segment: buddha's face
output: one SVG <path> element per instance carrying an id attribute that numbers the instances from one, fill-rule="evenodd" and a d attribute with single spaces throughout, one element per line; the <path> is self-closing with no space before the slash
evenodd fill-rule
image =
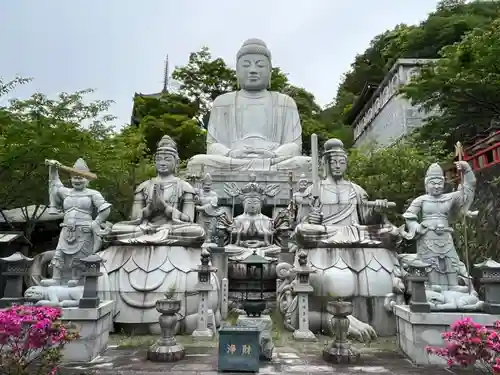
<path id="1" fill-rule="evenodd" d="M 72 175 L 71 177 L 71 181 L 72 187 L 76 190 L 82 190 L 86 188 L 88 184 L 88 180 L 85 178 L 81 176 L 76 175 Z"/>
<path id="2" fill-rule="evenodd" d="M 240 57 L 237 62 L 236 72 L 239 85 L 243 89 L 250 91 L 258 91 L 266 89 L 269 85 L 271 74 L 271 65 L 269 60 L 267 57 L 260 54 L 247 54 Z"/>
<path id="3" fill-rule="evenodd" d="M 244 212 L 248 214 L 253 214 L 251 215 L 259 214 L 261 210 L 261 200 L 258 198 L 254 197 L 250 197 L 245 199 L 244 204 Z"/>
<path id="4" fill-rule="evenodd" d="M 173 155 L 166 153 L 158 153 L 160 154 L 156 154 L 155 159 L 156 169 L 159 175 L 160 174 L 164 174 L 168 175 L 173 173 L 175 171 L 176 163 L 177 163 L 176 159 Z"/>
<path id="5" fill-rule="evenodd" d="M 343 176 L 347 168 L 347 159 L 345 156 L 341 155 L 330 155 L 329 160 L 330 172 L 333 178 L 337 177 L 338 178 Z"/>
<path id="6" fill-rule="evenodd" d="M 308 185 L 308 181 L 306 180 L 299 180 L 298 187 L 300 192 L 301 191 L 305 191 L 307 189 Z"/>
<path id="7" fill-rule="evenodd" d="M 428 179 L 426 183 L 426 190 L 429 195 L 434 196 L 439 196 L 443 194 L 444 190 L 444 178 L 439 177 L 435 177 L 435 178 Z"/>

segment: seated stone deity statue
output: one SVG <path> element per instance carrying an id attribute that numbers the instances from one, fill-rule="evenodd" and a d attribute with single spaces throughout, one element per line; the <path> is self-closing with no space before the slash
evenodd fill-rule
<path id="1" fill-rule="evenodd" d="M 268 91 L 271 77 L 271 53 L 264 42 L 258 39 L 248 39 L 242 46 L 237 54 L 236 72 L 240 90 L 224 94 L 215 99 L 210 116 L 207 132 L 207 155 L 195 155 L 188 163 L 188 170 L 194 173 L 202 171 L 209 172 L 213 170 L 231 170 L 238 171 L 255 170 L 266 171 L 287 170 L 310 171 L 310 157 L 301 156 L 302 143 L 300 119 L 295 101 L 287 95 Z"/>
<path id="2" fill-rule="evenodd" d="M 384 200 L 369 201 L 367 194 L 360 186 L 344 178 L 347 166 L 347 154 L 341 141 L 337 139 L 330 139 L 324 144 L 323 163 L 325 172 L 323 180 L 313 174 L 313 185 L 307 188 L 303 196 L 303 208 L 291 239 L 295 244 L 295 266 L 299 263 L 298 255 L 303 251 L 307 254 L 308 265 L 316 272 L 309 277 L 313 291 L 309 297 L 309 326 L 312 331 L 320 331 L 329 325 L 331 316 L 325 309 L 325 300 L 336 298 L 347 298 L 353 301 L 354 313 L 348 317 L 350 321 L 349 333 L 361 340 L 370 340 L 378 335 L 387 336 L 395 334 L 395 326 L 386 323 L 391 320 L 391 313 L 384 305 L 387 294 L 393 293 L 394 298 L 402 301 L 404 286 L 401 279 L 401 271 L 397 257 L 390 246 L 399 238 L 399 230 L 387 220 L 382 210 L 395 204 Z M 297 329 L 299 320 L 297 304 L 292 303 L 293 288 L 283 288 L 278 294 L 278 302 L 288 326 Z M 278 276 L 291 286 L 293 281 L 293 276 L 288 276 L 281 271 L 292 266 L 282 262 L 276 266 Z"/>
<path id="3" fill-rule="evenodd" d="M 330 247 L 334 245 L 352 245 L 377 246 L 381 244 L 381 235 L 385 233 L 397 233 L 397 229 L 380 214 L 380 210 L 396 204 L 384 200 L 369 201 L 366 192 L 358 185 L 343 178 L 347 167 L 347 155 L 340 140 L 331 138 L 324 146 L 324 164 L 326 171 L 326 178 L 320 181 L 318 197 L 313 197 L 313 185 L 309 186 L 303 194 L 303 213 L 301 221 L 297 226 L 293 237 L 307 247 Z M 374 224 L 378 227 L 370 228 L 370 224 Z"/>
<path id="4" fill-rule="evenodd" d="M 202 243 L 204 239 L 204 231 L 202 227 L 193 223 L 195 213 L 194 192 L 192 185 L 174 175 L 179 161 L 176 143 L 169 136 L 165 136 L 159 141 L 155 156 L 157 176 L 140 184 L 135 191 L 131 217 L 131 221 L 117 223 L 112 227 L 109 240 L 115 244 L 119 244 L 194 245 Z"/>
<path id="5" fill-rule="evenodd" d="M 474 199 L 476 184 L 476 179 L 470 165 L 464 161 L 458 161 L 456 166 L 463 179 L 457 191 L 449 193 L 444 193 L 445 179 L 443 171 L 439 164 L 433 164 L 428 168 L 425 178 L 426 194 L 416 198 L 403 215 L 406 223 L 400 229 L 402 236 L 407 240 L 414 240 L 416 244 L 417 254 L 401 255 L 405 262 L 413 256 L 423 262 L 429 264 L 428 271 L 429 282 L 426 294 L 432 310 L 449 310 L 455 308 L 459 310 L 479 310 L 482 304 L 473 289 L 468 271 L 465 266 L 460 260 L 454 244 L 450 222 L 459 213 L 468 217 L 474 216 L 475 212 L 470 212 L 469 209 Z"/>
<path id="6" fill-rule="evenodd" d="M 231 228 L 230 242 L 225 248 L 228 255 L 228 259 L 232 261 L 239 261 L 243 260 L 255 252 L 259 255 L 268 259 L 275 259 L 282 249 L 275 244 L 274 231 L 275 233 L 274 222 L 272 219 L 261 213 L 263 199 L 267 196 L 274 196 L 277 192 L 277 186 L 273 185 L 269 185 L 265 188 L 252 181 L 240 190 L 238 189 L 236 193 L 243 202 L 244 212 L 234 218 Z M 237 189 L 234 185 L 226 184 L 226 190 L 232 190 Z"/>

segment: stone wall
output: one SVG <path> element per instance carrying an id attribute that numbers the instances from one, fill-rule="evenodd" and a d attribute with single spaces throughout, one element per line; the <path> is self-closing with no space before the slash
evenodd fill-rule
<path id="1" fill-rule="evenodd" d="M 369 100 L 357 116 L 352 125 L 354 129 L 355 148 L 372 142 L 376 142 L 382 146 L 388 146 L 404 135 L 409 133 L 415 128 L 421 126 L 427 115 L 425 112 L 420 111 L 418 107 L 414 106 L 406 99 L 398 94 L 398 90 L 412 78 L 418 71 L 419 67 L 433 60 L 425 59 L 398 59 L 387 75 Z"/>

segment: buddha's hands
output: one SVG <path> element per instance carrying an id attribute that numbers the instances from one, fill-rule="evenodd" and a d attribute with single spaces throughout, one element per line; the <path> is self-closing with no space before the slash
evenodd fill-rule
<path id="1" fill-rule="evenodd" d="M 274 152 L 268 150 L 262 149 L 243 149 L 241 150 L 232 150 L 229 154 L 230 157 L 238 159 L 258 159 L 273 158 L 276 156 Z"/>
<path id="2" fill-rule="evenodd" d="M 373 207 L 374 211 L 376 211 L 378 212 L 383 210 L 389 207 L 390 206 L 390 202 L 386 199 L 378 199 L 374 201 Z"/>
<path id="3" fill-rule="evenodd" d="M 157 229 L 147 221 L 143 221 L 139 226 L 140 230 L 145 234 L 152 234 L 156 233 Z"/>

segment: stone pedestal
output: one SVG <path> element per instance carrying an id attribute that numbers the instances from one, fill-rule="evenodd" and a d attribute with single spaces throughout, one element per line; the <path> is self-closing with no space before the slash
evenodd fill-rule
<path id="1" fill-rule="evenodd" d="M 229 302 L 229 282 L 227 278 L 223 278 L 222 280 L 221 297 L 221 305 L 220 310 L 222 319 L 225 320 L 228 318 L 228 314 L 229 310 L 228 308 Z"/>
<path id="2" fill-rule="evenodd" d="M 185 354 L 185 350 L 182 344 L 177 343 L 175 336 L 175 328 L 178 321 L 177 314 L 180 310 L 182 301 L 174 299 L 166 298 L 156 301 L 156 310 L 161 313 L 159 318 L 159 322 L 161 329 L 161 336 L 159 340 L 148 349 L 147 355 L 147 359 L 154 362 L 175 362 L 184 358 Z"/>
<path id="3" fill-rule="evenodd" d="M 196 286 L 199 293 L 199 304 L 197 326 L 196 330 L 192 334 L 193 340 L 212 340 L 214 335 L 212 330 L 208 328 L 208 293 L 212 290 L 212 286 L 209 284 L 200 284 Z"/>
<path id="4" fill-rule="evenodd" d="M 208 308 L 209 292 L 213 290 L 210 280 L 211 273 L 216 272 L 218 270 L 210 265 L 210 254 L 205 248 L 201 254 L 201 264 L 195 269 L 192 270 L 198 273 L 198 281 L 196 288 L 199 294 L 197 323 L 197 327 L 193 332 L 191 337 L 195 340 L 211 340 L 213 337 L 213 331 L 208 328 Z"/>
<path id="5" fill-rule="evenodd" d="M 438 356 L 432 355 L 428 355 L 424 347 L 431 346 L 445 347 L 445 343 L 442 337 L 442 333 L 450 330 L 450 327 L 453 323 L 466 317 L 470 317 L 475 322 L 484 325 L 493 327 L 495 321 L 498 320 L 498 316 L 481 313 L 462 312 L 442 312 L 420 313 L 412 312 L 409 306 L 405 305 L 395 305 L 394 310 L 398 329 L 397 340 L 399 348 L 417 365 L 424 365 L 431 364 L 446 365 L 446 361 Z"/>
<path id="6" fill-rule="evenodd" d="M 298 329 L 293 332 L 293 338 L 298 341 L 313 342 L 317 341 L 316 336 L 310 331 L 309 326 L 309 315 L 308 298 L 308 294 L 314 290 L 311 286 L 301 286 L 294 289 L 298 294 L 298 306 L 299 314 L 298 325 Z"/>
<path id="7" fill-rule="evenodd" d="M 272 340 L 272 325 L 273 325 L 271 317 L 268 315 L 262 315 L 259 317 L 251 317 L 243 315 L 240 315 L 237 320 L 236 325 L 238 327 L 257 327 L 259 331 L 260 354 L 260 358 L 264 360 L 271 360 L 274 348 L 274 344 Z"/>
<path id="8" fill-rule="evenodd" d="M 360 357 L 359 351 L 352 347 L 347 337 L 350 323 L 347 316 L 352 314 L 353 310 L 352 303 L 344 301 L 330 301 L 327 306 L 327 311 L 333 315 L 332 324 L 333 322 L 333 332 L 335 337 L 331 344 L 323 350 L 323 359 L 328 362 L 333 363 L 354 363 L 358 361 Z"/>
<path id="9" fill-rule="evenodd" d="M 298 255 L 298 266 L 294 268 L 296 275 L 294 290 L 297 294 L 298 302 L 298 327 L 293 334 L 293 338 L 298 341 L 315 341 L 317 340 L 314 334 L 309 330 L 309 294 L 313 292 L 313 288 L 309 282 L 310 274 L 315 273 L 307 264 L 307 254 L 302 250 Z"/>
<path id="10" fill-rule="evenodd" d="M 62 309 L 62 322 L 66 324 L 73 324 L 81 336 L 65 346 L 63 353 L 63 362 L 90 362 L 106 350 L 110 330 L 112 326 L 112 312 L 115 301 L 102 301 L 97 308 L 83 308 L 75 307 Z"/>

